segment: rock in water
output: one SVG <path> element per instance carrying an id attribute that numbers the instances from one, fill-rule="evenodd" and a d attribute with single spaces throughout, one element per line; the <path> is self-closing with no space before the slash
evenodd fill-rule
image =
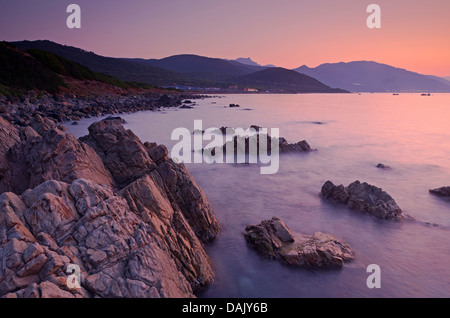
<path id="1" fill-rule="evenodd" d="M 402 210 L 391 196 L 380 188 L 369 184 L 365 182 L 356 181 L 345 188 L 343 185 L 335 186 L 331 181 L 327 181 L 323 186 L 321 192 L 322 197 L 328 200 L 346 205 L 350 209 L 365 213 L 368 213 L 382 219 L 389 220 L 402 221 L 403 219 Z"/>
<path id="2" fill-rule="evenodd" d="M 380 169 L 389 170 L 393 169 L 389 166 L 385 165 L 381 163 L 379 163 L 376 167 Z"/>
<path id="3" fill-rule="evenodd" d="M 292 144 L 288 143 L 285 138 L 281 137 L 280 139 L 279 137 L 279 148 L 281 153 L 296 152 L 309 152 L 313 151 L 313 150 L 307 141 L 305 140 Z"/>
<path id="4" fill-rule="evenodd" d="M 443 187 L 435 189 L 429 190 L 430 193 L 440 197 L 446 197 L 450 198 L 450 186 L 446 186 L 448 187 Z"/>
<path id="5" fill-rule="evenodd" d="M 268 153 L 272 153 L 272 144 L 278 143 L 278 151 L 281 153 L 295 153 L 310 152 L 314 151 L 306 140 L 291 144 L 283 137 L 276 138 L 262 132 L 262 127 L 255 125 L 253 125 L 249 128 L 255 132 L 254 136 L 243 136 L 235 134 L 235 129 L 227 127 L 221 127 L 220 130 L 223 135 L 227 134 L 234 134 L 233 139 L 225 143 L 222 148 L 222 151 L 225 156 L 228 147 L 233 150 L 233 154 L 242 154 L 249 155 L 252 144 L 256 146 L 253 150 L 258 155 L 260 151 L 260 147 Z M 204 149 L 204 153 L 215 155 L 215 148 Z"/>
<path id="6" fill-rule="evenodd" d="M 354 252 L 350 249 L 348 245 L 340 241 L 328 234 L 317 232 L 312 236 L 296 233 L 292 233 L 285 223 L 280 218 L 274 217 L 272 219 L 263 221 L 258 225 L 249 225 L 246 229 L 245 236 L 249 244 L 255 248 L 260 253 L 271 258 L 280 260 L 284 263 L 298 267 L 307 268 L 321 268 L 325 269 L 332 268 L 341 268 L 345 262 L 349 262 L 353 260 L 354 256 Z"/>

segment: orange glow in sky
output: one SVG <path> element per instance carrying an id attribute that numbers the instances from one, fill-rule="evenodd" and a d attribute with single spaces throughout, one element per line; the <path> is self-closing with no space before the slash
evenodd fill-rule
<path id="1" fill-rule="evenodd" d="M 280 1 L 266 0 L 230 0 L 224 1 L 202 0 L 167 0 L 163 1 L 141 0 L 117 1 L 95 0 L 74 0 L 82 9 L 82 29 L 70 30 L 65 26 L 67 2 L 46 0 L 38 1 L 17 0 L 13 1 L 0 0 L 0 39 L 9 41 L 45 39 L 86 49 L 105 56 L 124 57 L 159 58 L 186 53 L 222 58 L 250 57 L 261 65 L 270 64 L 288 68 L 296 68 L 304 64 L 313 67 L 323 63 L 346 62 L 357 60 L 371 60 L 429 75 L 450 76 L 450 0 L 445 0 L 284 0 Z M 366 8 L 371 2 L 381 6 L 382 29 L 369 29 L 366 25 Z"/>

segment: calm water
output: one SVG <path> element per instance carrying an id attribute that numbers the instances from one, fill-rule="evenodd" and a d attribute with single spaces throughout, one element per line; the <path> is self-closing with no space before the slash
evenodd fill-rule
<path id="1" fill-rule="evenodd" d="M 430 97 L 423 97 L 418 94 L 403 94 L 396 96 L 389 94 L 323 95 L 233 95 L 199 101 L 195 109 L 171 110 L 123 115 L 131 129 L 144 141 L 153 141 L 167 145 L 169 149 L 177 142 L 169 140 L 172 130 L 177 127 L 185 127 L 192 131 L 195 119 L 203 119 L 203 128 L 227 126 L 246 128 L 253 124 L 269 128 L 279 128 L 281 133 L 290 143 L 306 139 L 317 152 L 306 154 L 281 155 L 279 172 L 274 175 L 261 175 L 258 165 L 188 164 L 188 168 L 207 195 L 223 228 L 218 240 L 206 247 L 216 271 L 216 281 L 200 297 L 450 297 L 450 203 L 430 195 L 428 189 L 450 185 L 450 94 L 436 94 Z M 336 271 L 314 271 L 290 268 L 261 257 L 247 246 L 242 234 L 247 224 L 256 224 L 273 216 L 280 216 L 293 231 L 311 234 L 317 231 L 327 232 L 348 243 L 356 253 L 355 261 Z M 346 185 L 356 180 L 365 181 L 380 187 L 392 195 L 404 212 L 416 218 L 419 222 L 399 224 L 377 220 L 322 201 L 319 195 L 322 185 L 327 180 Z M 381 268 L 381 289 L 368 289 L 366 284 L 368 264 L 378 264 Z M 88 119 L 75 126 L 68 125 L 69 130 L 78 137 L 86 134 L 88 125 L 97 119 Z M 393 170 L 382 170 L 375 167 L 379 163 L 391 166 Z M 230 103 L 240 104 L 242 108 L 223 108 Z M 434 223 L 439 226 L 428 226 L 424 222 Z"/>

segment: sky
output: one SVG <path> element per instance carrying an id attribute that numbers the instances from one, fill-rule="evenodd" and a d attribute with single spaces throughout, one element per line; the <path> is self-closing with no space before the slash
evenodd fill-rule
<path id="1" fill-rule="evenodd" d="M 119 57 L 159 58 L 179 54 L 194 54 L 211 57 L 234 59 L 240 57 L 250 57 L 261 65 L 272 64 L 290 69 L 305 65 L 315 67 L 323 63 L 348 62 L 358 60 L 369 60 L 387 64 L 428 75 L 450 76 L 450 0 L 257 0 L 129 0 L 125 1 L 107 0 L 0 0 L 0 40 L 11 41 L 45 39 L 85 49 L 104 56 Z M 66 8 L 71 2 L 81 6 L 81 29 L 69 29 L 66 25 Z M 368 4 L 377 3 L 381 9 L 381 29 L 368 29 L 366 22 L 369 15 L 366 11 Z"/>

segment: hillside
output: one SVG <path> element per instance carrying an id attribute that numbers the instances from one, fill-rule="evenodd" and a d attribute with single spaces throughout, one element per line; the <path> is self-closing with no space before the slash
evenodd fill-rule
<path id="1" fill-rule="evenodd" d="M 269 68 L 239 77 L 238 82 L 241 85 L 251 86 L 261 90 L 278 90 L 293 93 L 342 93 L 347 92 L 344 90 L 332 88 L 309 76 L 295 72 L 296 71 L 289 70 L 282 68 Z"/>
<path id="2" fill-rule="evenodd" d="M 241 88 L 254 88 L 260 90 L 273 92 L 278 91 L 296 93 L 305 92 L 309 93 L 314 92 L 343 92 L 338 90 L 334 90 L 320 82 L 308 76 L 289 70 L 281 68 L 268 68 L 256 65 L 247 65 L 235 60 L 226 60 L 185 54 L 173 56 L 158 60 L 130 59 L 132 61 L 146 65 L 151 65 L 185 74 L 187 76 L 200 80 L 226 83 L 226 85 L 216 84 L 217 86 L 222 87 L 230 85 L 236 85 Z"/>
<path id="3" fill-rule="evenodd" d="M 49 41 L 46 40 L 42 41 L 31 41 L 11 42 L 20 49 L 38 49 L 48 51 L 85 66 L 94 71 L 105 74 L 109 74 L 124 81 L 140 82 L 154 85 L 163 86 L 178 84 L 184 84 L 197 85 L 198 83 L 191 80 L 172 71 L 151 66 L 122 59 L 105 57 L 75 47 L 67 46 Z"/>
<path id="4" fill-rule="evenodd" d="M 427 77 L 431 79 L 435 80 L 449 86 L 450 88 L 450 80 L 445 78 L 440 77 L 432 75 L 428 75 Z"/>
<path id="5" fill-rule="evenodd" d="M 152 59 L 130 58 L 114 58 L 101 56 L 94 53 L 79 48 L 63 45 L 46 40 L 40 41 L 29 41 L 11 42 L 20 49 L 38 49 L 48 51 L 85 66 L 96 72 L 112 75 L 124 81 L 129 81 L 140 82 L 160 86 L 178 86 L 209 87 L 218 87 L 225 88 L 233 84 L 233 80 L 235 76 L 249 73 L 255 70 L 248 66 L 236 62 L 232 63 L 219 59 L 210 58 L 193 55 L 181 55 L 165 58 L 160 60 Z"/>
<path id="6" fill-rule="evenodd" d="M 45 91 L 51 93 L 55 93 L 63 90 L 67 92 L 72 83 L 77 81 L 79 86 L 79 82 L 93 81 L 101 84 L 105 91 L 110 88 L 128 89 L 135 88 L 150 88 L 150 86 L 136 83 L 124 82 L 111 76 L 94 72 L 84 66 L 51 53 L 37 49 L 32 49 L 24 51 L 19 49 L 7 42 L 0 42 L 0 84 L 0 93 L 9 96 L 17 96 L 28 90 L 32 90 Z"/>
<path id="7" fill-rule="evenodd" d="M 0 93 L 4 95 L 19 95 L 22 91 L 31 89 L 44 90 L 51 92 L 57 91 L 60 86 L 64 85 L 62 78 L 40 63 L 28 53 L 23 52 L 5 42 L 0 42 Z"/>
<path id="8" fill-rule="evenodd" d="M 219 88 L 226 92 L 231 86 L 233 91 L 242 91 L 246 88 L 255 88 L 261 90 L 275 92 L 343 92 L 331 88 L 310 77 L 289 70 L 278 68 L 269 68 L 251 65 L 246 65 L 238 62 L 189 54 L 177 55 L 161 59 L 142 59 L 138 58 L 130 59 L 105 57 L 77 48 L 63 45 L 48 41 L 24 41 L 12 43 L 22 50 L 36 49 L 47 51 L 84 66 L 96 72 L 111 75 L 123 81 L 130 81 L 146 83 L 151 85 L 180 87 L 185 86 L 193 87 L 197 89 L 208 88 Z"/>
<path id="9" fill-rule="evenodd" d="M 229 61 L 217 58 L 212 58 L 189 54 L 184 54 L 167 57 L 162 59 L 150 59 L 146 60 L 140 59 L 133 59 L 145 65 L 149 65 L 169 70 L 180 73 L 214 73 L 224 75 L 242 75 L 254 72 L 261 69 L 261 67 L 247 65 L 240 63 L 234 63 L 233 61 Z"/>
<path id="10" fill-rule="evenodd" d="M 176 55 L 160 59 L 124 59 L 124 60 L 133 62 L 148 66 L 157 67 L 176 72 L 182 76 L 210 86 L 225 88 L 236 83 L 236 77 L 240 76 L 261 70 L 263 67 L 242 64 L 236 61 L 213 58 L 189 54 L 183 54 L 181 55 Z"/>
<path id="11" fill-rule="evenodd" d="M 450 92 L 450 87 L 446 84 L 424 75 L 423 75 L 387 65 L 374 62 L 364 61 L 355 61 L 357 62 L 327 64 L 323 64 L 315 68 L 310 68 L 305 65 L 294 70 L 300 73 L 308 75 L 330 86 L 342 88 L 354 92 Z"/>

